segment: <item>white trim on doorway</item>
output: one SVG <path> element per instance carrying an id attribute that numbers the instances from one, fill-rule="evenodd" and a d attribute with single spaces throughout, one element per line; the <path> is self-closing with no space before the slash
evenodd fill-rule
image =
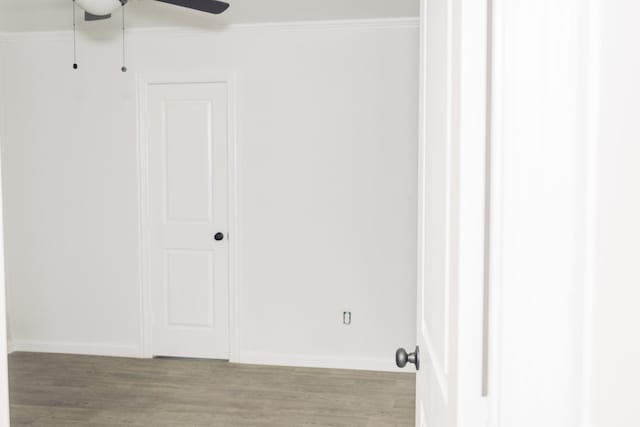
<path id="1" fill-rule="evenodd" d="M 10 410 L 9 399 L 8 372 L 8 361 L 7 357 L 8 353 L 7 330 L 5 273 L 4 254 L 4 227 L 3 214 L 2 179 L 0 179 L 0 426 L 9 426 L 9 414 Z M 0 115 L 0 139 L 3 137 L 2 132 L 3 116 Z M 0 170 L 0 176 L 2 175 Z"/>
<path id="2" fill-rule="evenodd" d="M 237 172 L 237 160 L 235 102 L 235 76 L 231 73 L 178 73 L 140 73 L 137 79 L 137 112 L 138 134 L 137 141 L 138 171 L 139 241 L 140 324 L 140 356 L 144 358 L 152 357 L 151 335 L 152 321 L 149 275 L 149 203 L 147 191 L 148 185 L 148 125 L 146 116 L 148 87 L 153 84 L 226 83 L 228 90 L 228 150 L 229 224 L 228 236 L 229 250 L 229 353 L 230 361 L 236 361 L 239 357 L 238 353 L 239 321 L 238 260 L 238 248 L 239 240 L 237 190 L 238 185 Z"/>

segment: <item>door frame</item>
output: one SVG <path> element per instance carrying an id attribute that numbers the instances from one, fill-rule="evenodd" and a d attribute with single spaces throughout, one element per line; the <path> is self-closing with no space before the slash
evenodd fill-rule
<path id="1" fill-rule="evenodd" d="M 0 426 L 9 426 L 10 422 L 9 380 L 8 379 L 8 356 L 7 325 L 6 282 L 5 277 L 4 230 L 4 211 L 2 177 L 1 166 L 2 162 L 0 152 Z M 2 138 L 2 117 L 0 117 L 0 141 Z"/>
<path id="2" fill-rule="evenodd" d="M 235 74 L 231 73 L 208 72 L 202 73 L 140 73 L 137 79 L 137 122 L 138 128 L 137 139 L 138 175 L 139 246 L 140 322 L 140 358 L 152 358 L 152 315 L 151 284 L 149 278 L 150 259 L 150 222 L 148 164 L 149 147 L 148 126 L 148 86 L 165 84 L 225 83 L 227 87 L 227 124 L 228 128 L 227 143 L 228 153 L 227 157 L 228 189 L 228 223 L 229 273 L 228 277 L 229 297 L 229 360 L 233 361 L 238 359 L 238 326 L 239 322 L 238 255 L 239 236 L 238 229 L 238 193 L 235 95 L 236 96 Z"/>

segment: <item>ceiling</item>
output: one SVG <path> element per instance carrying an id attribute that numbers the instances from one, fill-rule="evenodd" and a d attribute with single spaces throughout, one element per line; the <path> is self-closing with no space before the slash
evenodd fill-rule
<path id="1" fill-rule="evenodd" d="M 128 27 L 176 27 L 218 28 L 231 24 L 326 20 L 416 17 L 419 13 L 419 0 L 235 0 L 226 0 L 232 5 L 226 14 L 217 16 L 197 12 L 157 2 L 153 0 L 130 0 L 126 10 Z M 47 31 L 72 29 L 72 0 L 0 0 L 0 31 Z M 83 28 L 87 28 L 91 25 L 114 25 L 112 21 L 95 23 L 82 23 Z"/>

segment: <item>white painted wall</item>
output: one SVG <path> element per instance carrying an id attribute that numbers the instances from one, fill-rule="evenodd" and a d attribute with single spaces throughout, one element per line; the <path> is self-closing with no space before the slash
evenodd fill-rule
<path id="1" fill-rule="evenodd" d="M 640 33 L 637 20 L 640 5 L 633 0 L 539 1 L 497 0 L 496 11 L 494 146 L 493 248 L 492 275 L 493 351 L 491 399 L 493 426 L 623 427 L 640 425 L 638 398 L 640 344 L 638 329 L 640 322 L 640 253 L 637 247 L 640 237 L 640 125 L 637 118 L 640 110 L 640 58 L 635 49 Z"/>
<path id="2" fill-rule="evenodd" d="M 594 157 L 596 194 L 594 261 L 593 266 L 593 344 L 592 405 L 593 427 L 619 427 L 640 425 L 638 386 L 640 382 L 640 341 L 639 337 L 640 316 L 640 225 L 640 123 L 637 118 L 640 107 L 640 58 L 636 48 L 640 33 L 637 19 L 640 14 L 640 4 L 634 0 L 598 1 L 598 65 L 596 81 L 599 97 L 596 117 L 598 124 L 598 142 Z"/>
<path id="3" fill-rule="evenodd" d="M 120 72 L 120 40 L 117 33 L 82 34 L 79 43 L 79 71 L 72 72 L 71 33 L 45 33 L 8 36 L 4 56 L 8 63 L 2 85 L 6 93 L 4 160 L 8 284 L 13 344 L 16 349 L 128 355 L 141 355 L 140 336 L 136 130 L 136 73 L 158 71 L 192 72 L 215 71 L 235 73 L 237 81 L 237 117 L 239 208 L 239 256 L 239 361 L 391 369 L 395 348 L 412 344 L 415 336 L 415 277 L 418 25 L 412 20 L 243 27 L 214 33 L 139 30 L 129 34 L 127 75 Z M 349 328 L 342 325 L 342 310 L 353 310 L 353 323 Z"/>
<path id="4" fill-rule="evenodd" d="M 489 397 L 491 404 L 491 425 L 495 427 L 582 427 L 581 410 L 583 402 L 583 349 L 587 219 L 588 106 L 590 101 L 588 89 L 588 9 L 582 0 L 553 1 L 494 0 L 493 92 L 491 232 L 490 338 Z"/>

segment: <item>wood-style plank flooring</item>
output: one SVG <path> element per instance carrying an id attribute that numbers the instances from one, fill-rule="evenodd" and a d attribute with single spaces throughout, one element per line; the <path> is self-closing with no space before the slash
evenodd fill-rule
<path id="1" fill-rule="evenodd" d="M 240 365 L 217 361 L 162 359 L 149 360 L 31 353 L 14 353 L 9 356 L 11 426 L 226 426 L 247 426 L 414 426 L 415 378 L 412 374 Z"/>

